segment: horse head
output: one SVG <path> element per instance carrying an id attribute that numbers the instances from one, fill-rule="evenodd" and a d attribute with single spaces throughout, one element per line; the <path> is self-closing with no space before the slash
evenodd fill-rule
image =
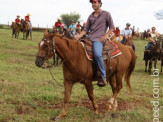
<path id="1" fill-rule="evenodd" d="M 38 51 L 36 55 L 36 58 L 35 62 L 36 66 L 41 67 L 43 66 L 44 62 L 45 61 L 49 59 L 53 56 L 55 52 L 54 45 L 54 41 L 53 39 L 54 35 L 53 33 L 49 33 L 46 29 L 44 32 L 44 36 L 43 37 L 39 43 L 38 46 Z"/>

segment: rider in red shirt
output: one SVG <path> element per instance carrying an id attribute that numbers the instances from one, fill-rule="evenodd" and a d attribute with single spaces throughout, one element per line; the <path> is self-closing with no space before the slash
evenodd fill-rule
<path id="1" fill-rule="evenodd" d="M 60 18 L 59 17 L 57 22 L 55 22 L 54 27 L 55 28 L 59 28 L 64 24 L 62 23 Z"/>
<path id="2" fill-rule="evenodd" d="M 28 22 L 30 22 L 30 17 L 28 17 L 32 15 L 28 14 L 25 16 L 25 21 Z"/>
<path id="3" fill-rule="evenodd" d="M 30 32 L 32 29 L 32 27 L 30 19 L 31 14 L 30 16 L 29 12 L 25 17 L 25 21 L 29 26 Z"/>
<path id="4" fill-rule="evenodd" d="M 116 37 L 116 41 L 119 41 L 120 33 L 119 27 L 115 27 L 117 28 L 113 31 Z"/>
<path id="5" fill-rule="evenodd" d="M 15 22 L 19 27 L 20 25 L 20 18 L 19 20 L 20 16 L 18 14 L 16 20 L 15 18 Z"/>
<path id="6" fill-rule="evenodd" d="M 78 23 L 76 26 L 76 28 L 82 29 L 81 28 L 81 26 L 79 20 Z"/>

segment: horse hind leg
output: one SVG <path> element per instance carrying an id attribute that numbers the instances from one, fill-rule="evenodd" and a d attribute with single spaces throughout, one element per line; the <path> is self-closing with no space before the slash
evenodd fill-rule
<path id="1" fill-rule="evenodd" d="M 32 41 L 32 31 L 30 29 L 30 37 Z"/>
<path id="2" fill-rule="evenodd" d="M 109 104 L 107 110 L 113 110 L 111 109 L 115 110 L 118 106 L 117 101 L 117 99 L 115 99 L 115 96 L 117 96 L 116 81 L 115 75 L 111 75 L 113 76 L 110 76 L 109 81 L 110 84 L 112 89 L 113 95 L 111 99 L 109 100 Z"/>
<path id="3" fill-rule="evenodd" d="M 87 83 L 89 84 L 85 84 L 85 85 L 88 95 L 89 98 L 92 103 L 94 109 L 94 113 L 97 114 L 98 114 L 98 106 L 95 99 L 94 98 L 93 91 L 92 82 Z"/>

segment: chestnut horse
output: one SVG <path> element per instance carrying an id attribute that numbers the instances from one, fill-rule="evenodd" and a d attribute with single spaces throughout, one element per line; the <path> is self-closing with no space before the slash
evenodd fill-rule
<path id="1" fill-rule="evenodd" d="M 52 57 L 54 51 L 51 50 L 55 49 L 56 50 L 63 62 L 64 88 L 65 89 L 64 96 L 64 102 L 62 112 L 55 119 L 59 119 L 65 116 L 67 111 L 68 103 L 73 85 L 76 83 L 79 83 L 84 84 L 88 94 L 88 96 L 93 106 L 95 114 L 98 114 L 98 106 L 95 99 L 93 94 L 93 90 L 92 81 L 97 81 L 97 78 L 93 78 L 93 69 L 92 62 L 88 60 L 83 47 L 80 41 L 74 41 L 74 40 L 62 37 L 60 35 L 54 34 L 49 34 L 49 33 L 45 31 L 44 33 L 44 37 L 40 42 L 38 45 L 39 49 L 37 53 L 35 62 L 36 66 L 41 67 L 44 63 L 44 61 L 50 59 L 48 58 Z M 110 61 L 109 57 L 105 60 L 104 61 L 107 77 L 107 82 L 109 82 L 112 88 L 113 95 L 109 102 L 108 106 L 108 110 L 117 108 L 117 96 L 120 91 L 122 87 L 122 78 L 124 77 L 127 83 L 127 86 L 131 89 L 130 81 L 130 77 L 134 69 L 136 61 L 136 56 L 134 52 L 131 47 L 123 45 L 119 42 L 115 42 L 119 47 L 120 51 L 121 50 L 122 54 L 118 56 L 111 59 L 112 61 L 112 68 L 110 68 Z"/>
<path id="2" fill-rule="evenodd" d="M 26 41 L 30 33 L 30 37 L 32 41 L 32 30 L 30 30 L 30 25 L 27 24 L 24 20 L 25 19 L 21 19 L 21 25 L 23 32 L 23 39 L 26 39 Z"/>
<path id="3" fill-rule="evenodd" d="M 18 25 L 14 22 L 13 21 L 11 26 L 12 30 L 12 39 L 15 34 L 15 38 L 18 38 L 20 29 L 20 26 Z"/>
<path id="4" fill-rule="evenodd" d="M 124 42 L 124 45 L 127 45 L 132 47 L 133 43 L 133 37 L 130 38 L 125 40 L 127 41 Z"/>

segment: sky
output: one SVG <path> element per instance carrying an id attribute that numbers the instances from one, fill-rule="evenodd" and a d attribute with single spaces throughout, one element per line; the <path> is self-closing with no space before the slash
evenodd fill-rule
<path id="1" fill-rule="evenodd" d="M 29 13 L 31 14 L 31 21 L 33 26 L 36 27 L 47 27 L 51 28 L 57 20 L 58 16 L 59 18 L 61 14 L 68 14 L 74 12 L 78 13 L 81 17 L 80 19 L 81 23 L 85 22 L 86 21 L 88 17 L 93 11 L 91 3 L 89 3 L 89 0 L 0 0 L 0 24 L 11 24 L 11 22 L 15 20 L 16 16 L 16 15 L 20 15 L 20 18 L 22 18 Z M 120 27 L 120 30 L 124 28 L 127 22 L 131 23 L 131 27 L 135 25 L 135 29 L 139 28 L 139 31 L 143 31 L 147 29 L 151 29 L 154 25 L 159 33 L 163 33 L 163 20 L 157 20 L 154 15 L 154 12 L 159 10 L 163 10 L 163 0 L 102 0 L 102 5 L 101 9 L 108 11 L 111 13 L 114 23 L 116 27 Z"/>

